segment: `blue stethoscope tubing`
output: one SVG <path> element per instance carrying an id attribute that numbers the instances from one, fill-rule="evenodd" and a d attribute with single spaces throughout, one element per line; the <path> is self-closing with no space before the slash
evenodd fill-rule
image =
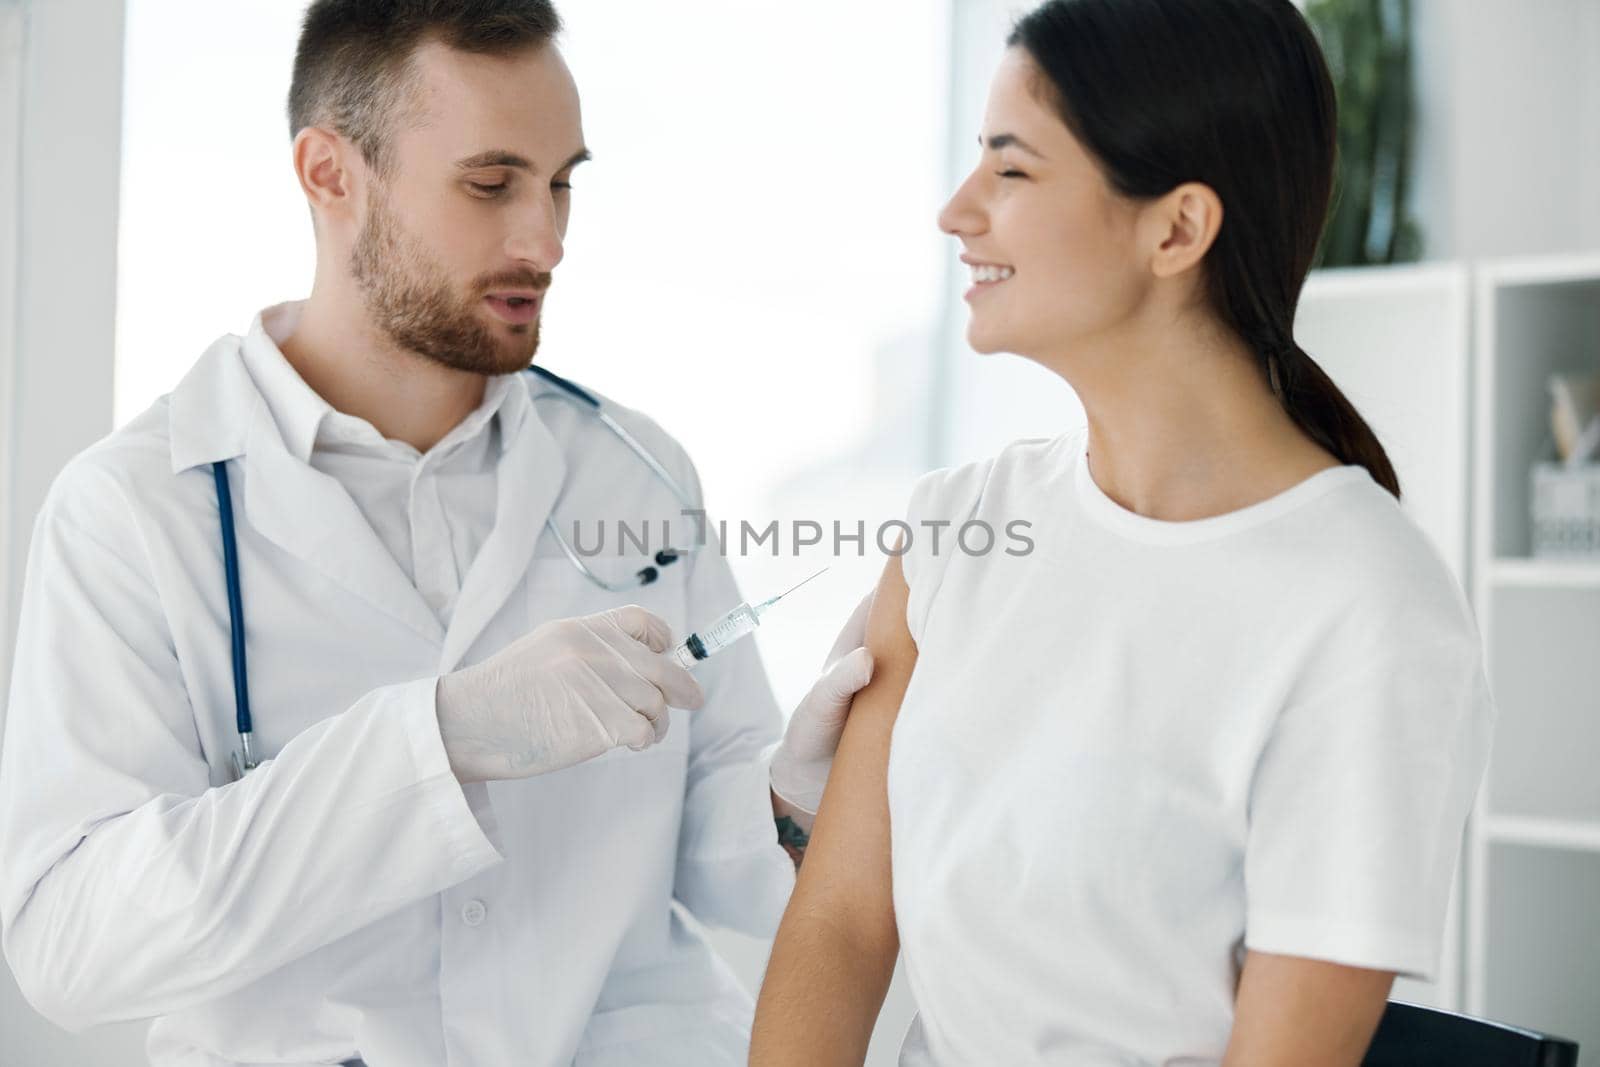
<path id="1" fill-rule="evenodd" d="M 237 728 L 241 749 L 231 755 L 236 779 L 257 765 L 252 749 L 253 727 L 249 702 L 242 596 L 238 565 L 238 555 L 230 484 L 226 469 L 226 461 L 214 461 L 213 470 L 219 507 L 230 627 L 232 669 Z"/>
<path id="2" fill-rule="evenodd" d="M 260 764 L 253 751 L 253 723 L 249 704 L 244 617 L 233 504 L 225 459 L 212 462 L 219 511 L 229 618 L 232 671 L 237 730 L 241 747 L 230 755 L 235 780 Z M 604 411 L 599 399 L 574 383 L 543 368 L 531 365 L 527 370 L 562 391 L 561 395 L 590 410 L 666 483 L 685 508 L 693 506 L 688 496 L 655 456 Z M 657 567 L 646 566 L 630 583 L 609 583 L 593 573 L 560 533 L 552 519 L 545 523 L 571 562 L 588 580 L 612 592 L 630 586 L 648 584 L 656 579 Z M 681 550 L 666 548 L 656 554 L 654 562 L 665 567 L 687 553 Z"/>

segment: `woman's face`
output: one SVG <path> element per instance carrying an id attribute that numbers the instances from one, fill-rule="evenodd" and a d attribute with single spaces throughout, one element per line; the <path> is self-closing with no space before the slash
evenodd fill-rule
<path id="1" fill-rule="evenodd" d="M 1136 263 L 1136 204 L 1115 195 L 1099 170 L 1051 106 L 1039 99 L 1037 87 L 1047 84 L 1025 48 L 1009 48 L 992 84 L 980 140 L 983 150 L 978 164 L 939 214 L 940 228 L 962 241 L 962 260 L 973 268 L 973 286 L 964 296 L 971 309 L 967 340 L 979 352 L 1009 351 L 1054 365 L 1051 357 L 1102 340 L 1133 313 L 1154 278 Z"/>

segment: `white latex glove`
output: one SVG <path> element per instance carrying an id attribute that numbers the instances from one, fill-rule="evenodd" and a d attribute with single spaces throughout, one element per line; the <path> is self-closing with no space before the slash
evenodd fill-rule
<path id="1" fill-rule="evenodd" d="M 774 753 L 770 766 L 770 781 L 773 792 L 788 803 L 813 816 L 817 811 L 854 695 L 870 681 L 874 666 L 871 654 L 865 646 L 866 624 L 873 596 L 870 592 L 858 605 L 839 634 L 825 662 L 824 672 L 792 714 L 783 740 Z"/>
<path id="2" fill-rule="evenodd" d="M 664 738 L 669 724 L 668 705 L 689 709 L 701 707 L 704 693 L 693 677 L 664 654 L 670 646 L 670 626 L 640 606 L 628 605 L 592 615 L 546 622 L 481 663 L 440 677 L 436 691 L 437 715 L 451 766 L 462 782 L 531 777 L 583 762 L 622 744 L 637 752 Z"/>

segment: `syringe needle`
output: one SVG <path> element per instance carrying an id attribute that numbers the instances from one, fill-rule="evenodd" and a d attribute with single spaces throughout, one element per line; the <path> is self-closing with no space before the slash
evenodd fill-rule
<path id="1" fill-rule="evenodd" d="M 779 594 L 763 602 L 759 606 L 760 609 L 766 609 L 826 571 L 829 567 L 825 567 L 806 578 L 801 582 Z"/>

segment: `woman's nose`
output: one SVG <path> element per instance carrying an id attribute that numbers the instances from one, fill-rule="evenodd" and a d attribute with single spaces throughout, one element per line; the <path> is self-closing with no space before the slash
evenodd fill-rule
<path id="1" fill-rule="evenodd" d="M 964 236 L 981 232 L 984 226 L 983 215 L 976 202 L 973 187 L 975 175 L 968 177 L 952 195 L 937 215 L 937 223 L 942 232 L 954 236 Z"/>

